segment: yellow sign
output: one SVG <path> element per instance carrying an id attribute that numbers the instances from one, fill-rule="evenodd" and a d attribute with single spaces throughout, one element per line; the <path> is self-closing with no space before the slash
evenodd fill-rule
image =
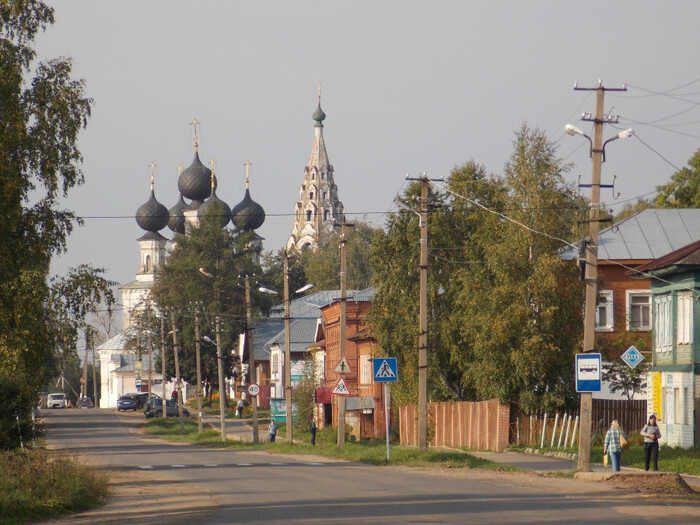
<path id="1" fill-rule="evenodd" d="M 659 421 L 663 420 L 662 407 L 661 382 L 661 372 L 652 372 L 652 412 L 656 414 Z"/>

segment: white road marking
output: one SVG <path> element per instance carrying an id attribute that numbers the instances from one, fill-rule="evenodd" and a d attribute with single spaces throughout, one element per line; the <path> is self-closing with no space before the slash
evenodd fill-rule
<path id="1" fill-rule="evenodd" d="M 268 464 L 271 464 L 269 465 L 281 466 L 285 465 L 285 463 L 277 462 L 273 462 Z"/>
<path id="2" fill-rule="evenodd" d="M 172 468 L 186 468 L 186 465 L 176 464 L 175 465 L 171 465 Z"/>
<path id="3" fill-rule="evenodd" d="M 252 464 L 250 463 L 237 463 L 237 466 L 252 466 Z"/>
<path id="4" fill-rule="evenodd" d="M 205 464 L 204 467 L 217 467 L 220 465 L 216 464 Z"/>
<path id="5" fill-rule="evenodd" d="M 144 466 L 140 466 L 137 468 L 144 470 L 150 470 L 154 468 L 155 467 L 151 466 L 146 465 Z"/>

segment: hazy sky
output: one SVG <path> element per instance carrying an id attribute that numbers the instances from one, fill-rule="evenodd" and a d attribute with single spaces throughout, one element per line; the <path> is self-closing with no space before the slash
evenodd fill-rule
<path id="1" fill-rule="evenodd" d="M 634 127 L 638 137 L 609 144 L 602 182 L 617 176 L 618 201 L 605 189 L 602 198 L 619 209 L 623 202 L 654 191 L 700 147 L 700 2 L 653 1 L 277 1 L 131 1 L 65 0 L 48 2 L 55 7 L 56 24 L 38 40 L 39 57 L 71 56 L 75 75 L 87 81 L 86 93 L 95 100 L 93 116 L 79 140 L 87 182 L 64 203 L 86 221 L 70 238 L 68 254 L 54 262 L 54 273 L 84 262 L 108 268 L 110 278 L 123 283 L 133 280 L 139 264 L 138 239 L 143 233 L 132 216 L 149 197 L 150 161 L 156 162 L 156 197 L 169 209 L 177 200 L 177 165 L 189 166 L 193 157 L 193 118 L 199 120 L 200 159 L 206 164 L 213 157 L 219 182 L 218 196 L 233 206 L 244 197 L 244 161 L 251 160 L 251 194 L 265 209 L 268 217 L 259 232 L 265 239 L 265 250 L 282 248 L 291 231 L 293 211 L 312 143 L 318 81 L 323 85 L 324 136 L 347 217 L 383 225 L 395 195 L 404 188 L 406 175 L 447 176 L 453 167 L 472 159 L 500 174 L 511 153 L 514 133 L 526 121 L 559 143 L 559 155 L 576 164 L 568 180 L 580 174 L 589 182 L 591 169 L 587 140 L 562 133 L 567 121 L 591 134 L 591 124 L 580 121 L 581 112 L 595 110 L 595 95 L 573 90 L 573 83 L 594 87 L 601 77 L 606 88 L 629 84 L 627 93 L 608 93 L 605 111 L 620 115 L 620 128 Z M 606 138 L 618 132 L 606 125 Z"/>

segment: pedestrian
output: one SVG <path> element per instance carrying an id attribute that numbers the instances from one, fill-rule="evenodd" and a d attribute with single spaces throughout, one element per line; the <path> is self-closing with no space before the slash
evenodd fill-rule
<path id="1" fill-rule="evenodd" d="M 239 419 L 242 418 L 242 415 L 245 404 L 244 400 L 241 397 L 237 403 L 237 408 L 236 408 Z"/>
<path id="2" fill-rule="evenodd" d="M 310 423 L 311 444 L 310 445 L 315 446 L 316 433 L 317 427 L 315 421 L 312 419 Z"/>
<path id="3" fill-rule="evenodd" d="M 623 437 L 626 443 L 627 437 L 621 429 L 617 420 L 613 420 L 609 429 L 606 434 L 604 446 L 604 453 L 609 455 L 612 465 L 612 472 L 620 472 L 620 463 L 622 452 L 622 448 L 621 437 Z"/>
<path id="4" fill-rule="evenodd" d="M 651 461 L 652 464 L 652 471 L 658 471 L 658 457 L 659 445 L 658 441 L 661 437 L 661 433 L 657 424 L 656 416 L 653 413 L 649 418 L 648 423 L 643 428 L 640 433 L 644 438 L 645 466 L 645 470 L 649 471 Z"/>
<path id="5" fill-rule="evenodd" d="M 275 442 L 275 440 L 277 432 L 277 426 L 274 420 L 272 420 L 270 424 L 268 429 L 269 437 L 269 441 L 273 443 Z"/>

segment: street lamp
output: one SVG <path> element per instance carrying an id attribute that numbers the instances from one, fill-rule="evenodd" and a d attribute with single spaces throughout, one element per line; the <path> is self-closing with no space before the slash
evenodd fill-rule
<path id="1" fill-rule="evenodd" d="M 223 443 L 227 441 L 226 431 L 225 410 L 226 389 L 225 386 L 225 378 L 223 361 L 224 357 L 220 339 L 220 318 L 217 314 L 216 319 L 216 341 L 214 341 L 208 336 L 204 334 L 203 339 L 217 348 L 218 373 L 219 383 L 219 397 L 220 417 L 221 439 Z"/>
<path id="2" fill-rule="evenodd" d="M 287 441 L 293 444 L 293 423 L 292 400 L 291 370 L 290 347 L 290 314 L 289 310 L 290 306 L 289 280 L 288 269 L 288 258 L 285 251 L 284 264 L 284 293 L 283 297 L 284 301 L 285 345 L 284 372 L 285 406 L 286 404 L 286 425 Z M 304 293 L 315 286 L 312 284 L 307 284 L 295 291 L 292 295 Z M 264 287 L 259 287 L 258 290 L 263 293 L 273 295 L 279 295 L 278 292 Z"/>
<path id="3" fill-rule="evenodd" d="M 593 145 L 593 140 L 580 129 L 574 125 L 568 124 L 565 127 L 565 132 L 571 136 L 578 135 L 585 137 L 589 141 L 590 147 L 589 152 L 589 156 L 592 157 L 594 152 Z M 634 134 L 634 130 L 630 128 L 618 132 L 615 136 L 608 139 L 604 142 L 600 151 L 602 154 L 602 162 L 605 162 L 605 148 L 608 143 L 618 139 L 628 138 Z"/>

